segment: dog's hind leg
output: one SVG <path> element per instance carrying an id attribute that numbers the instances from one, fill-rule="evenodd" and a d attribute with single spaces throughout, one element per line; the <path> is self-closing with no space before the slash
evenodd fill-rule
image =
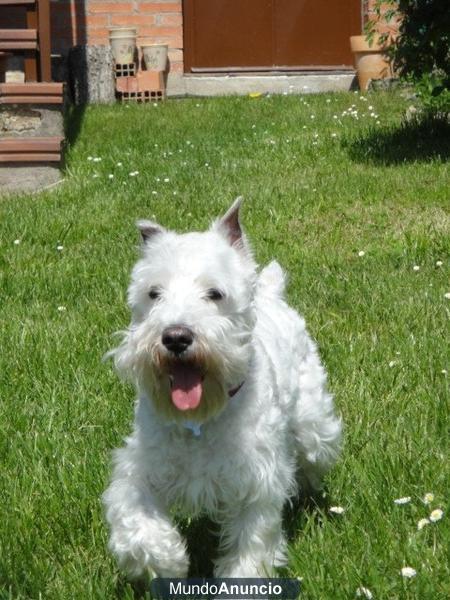
<path id="1" fill-rule="evenodd" d="M 286 563 L 285 549 L 286 545 L 282 530 L 282 500 L 277 504 L 276 499 L 272 498 L 266 502 L 256 502 L 229 516 L 222 524 L 221 541 L 220 548 L 223 554 L 215 563 L 215 577 L 257 577 L 272 576 L 275 566 L 280 566 Z"/>
<path id="2" fill-rule="evenodd" d="M 341 446 L 342 428 L 341 420 L 335 415 L 332 396 L 326 391 L 326 376 L 318 355 L 314 342 L 308 337 L 307 342 L 307 351 L 300 363 L 298 371 L 298 396 L 293 407 L 291 424 L 297 444 L 299 475 L 299 484 L 300 488 L 320 489 L 323 477 L 336 461 Z"/>

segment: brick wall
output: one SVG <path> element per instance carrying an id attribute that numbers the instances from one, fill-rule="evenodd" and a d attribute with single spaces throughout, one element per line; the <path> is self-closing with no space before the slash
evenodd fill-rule
<path id="1" fill-rule="evenodd" d="M 145 40 L 150 43 L 168 43 L 169 49 L 170 71 L 175 72 L 182 72 L 183 68 L 182 55 L 183 41 L 182 20 L 182 0 L 52 0 L 51 8 L 52 18 L 52 33 L 55 49 L 64 52 L 73 44 L 108 45 L 108 28 L 113 27 L 121 27 L 132 26 L 138 29 L 138 44 Z"/>
<path id="2" fill-rule="evenodd" d="M 183 72 L 183 55 L 182 0 L 51 0 L 51 18 L 52 52 L 66 54 L 70 47 L 77 44 L 109 44 L 108 31 L 109 27 L 135 26 L 138 31 L 138 44 L 145 39 L 150 43 L 167 43 L 169 47 L 170 72 Z M 23 7 L 0 7 L 0 27 L 25 27 L 25 12 Z"/>

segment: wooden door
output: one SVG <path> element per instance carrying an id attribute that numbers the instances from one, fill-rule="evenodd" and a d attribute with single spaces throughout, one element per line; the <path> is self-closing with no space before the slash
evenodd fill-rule
<path id="1" fill-rule="evenodd" d="M 349 36 L 361 33 L 361 0 L 184 0 L 184 26 L 185 72 L 282 70 L 309 69 L 334 69 L 351 68 L 353 61 L 349 45 Z"/>

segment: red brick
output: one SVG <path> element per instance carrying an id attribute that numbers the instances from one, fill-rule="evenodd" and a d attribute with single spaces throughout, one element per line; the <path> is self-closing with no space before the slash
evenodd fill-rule
<path id="1" fill-rule="evenodd" d="M 183 63 L 181 62 L 172 62 L 171 60 L 170 65 L 170 72 L 173 73 L 183 73 Z"/>
<path id="2" fill-rule="evenodd" d="M 111 26 L 151 26 L 154 22 L 154 17 L 150 15 L 111 15 Z"/>
<path id="3" fill-rule="evenodd" d="M 152 43 L 159 44 L 168 44 L 169 48 L 173 48 L 178 49 L 183 48 L 183 36 L 159 36 L 155 35 L 151 37 Z M 147 38 L 151 36 L 146 35 Z"/>
<path id="4" fill-rule="evenodd" d="M 183 18 L 181 14 L 165 14 L 157 17 L 157 19 L 158 25 L 162 25 L 173 26 L 181 27 L 183 23 Z"/>
<path id="5" fill-rule="evenodd" d="M 183 51 L 177 48 L 172 48 L 170 49 L 169 50 L 169 57 L 171 61 L 175 63 L 178 62 L 182 62 L 183 60 Z"/>
<path id="6" fill-rule="evenodd" d="M 177 36 L 182 33 L 182 29 L 179 27 L 161 27 L 157 25 L 151 26 L 151 23 L 145 22 L 145 28 L 146 32 L 145 34 L 141 31 L 139 31 L 139 35 L 156 36 Z M 140 17 L 145 19 L 149 17 Z"/>
<path id="7" fill-rule="evenodd" d="M 138 11 L 141 13 L 182 13 L 182 2 L 166 2 L 158 3 L 154 2 L 138 1 Z"/>
<path id="8" fill-rule="evenodd" d="M 97 2 L 90 2 L 88 5 L 88 13 L 104 13 L 108 14 L 113 13 L 122 13 L 133 14 L 133 3 L 129 2 L 125 3 Z"/>
<path id="9" fill-rule="evenodd" d="M 109 17 L 106 15 L 87 15 L 86 18 L 86 23 L 88 28 L 103 26 L 108 26 L 109 24 Z"/>
<path id="10" fill-rule="evenodd" d="M 90 40 L 92 36 L 98 38 L 100 37 L 106 39 L 109 46 L 110 42 L 109 35 L 109 29 L 107 28 L 99 27 L 97 28 L 89 28 L 86 33 L 86 37 L 88 38 L 88 42 L 90 45 L 91 41 Z"/>

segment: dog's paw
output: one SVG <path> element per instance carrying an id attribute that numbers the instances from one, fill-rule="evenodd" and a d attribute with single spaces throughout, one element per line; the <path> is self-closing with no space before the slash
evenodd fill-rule
<path id="1" fill-rule="evenodd" d="M 274 573 L 274 566 L 266 563 L 257 564 L 250 560 L 232 561 L 226 559 L 222 560 L 219 559 L 216 563 L 214 573 L 215 577 L 222 578 L 250 578 L 271 577 Z"/>
<path id="2" fill-rule="evenodd" d="M 150 579 L 156 576 L 163 577 L 172 577 L 183 578 L 187 577 L 189 562 L 184 541 L 176 529 L 169 529 L 165 531 L 159 531 L 157 536 L 154 531 L 148 531 L 144 526 L 136 530 L 122 529 L 112 532 L 109 544 L 109 548 L 116 557 L 120 568 L 131 579 Z"/>

